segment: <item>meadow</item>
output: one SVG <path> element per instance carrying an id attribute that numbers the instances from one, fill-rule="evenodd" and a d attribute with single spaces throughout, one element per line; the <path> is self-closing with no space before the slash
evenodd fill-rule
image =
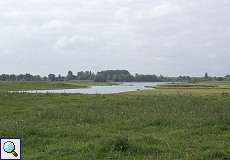
<path id="1" fill-rule="evenodd" d="M 87 87 L 91 85 L 95 85 L 95 82 L 44 82 L 40 83 L 26 82 L 19 83 L 13 82 L 0 82 L 0 137 L 21 137 L 23 141 L 24 160 L 91 160 L 96 159 L 101 160 L 105 159 L 128 160 L 210 160 L 230 160 L 230 82 L 201 82 L 193 84 L 172 84 L 168 86 L 160 86 L 153 90 L 132 92 L 108 95 L 57 94 L 45 94 L 7 93 L 8 90 L 32 89 L 43 88 L 47 89 L 52 88 L 66 88 L 66 84 L 70 87 Z M 111 85 L 110 83 L 106 84 L 102 83 L 100 85 Z"/>
<path id="2" fill-rule="evenodd" d="M 17 81 L 19 82 L 11 81 L 0 81 L 0 92 L 14 91 L 27 90 L 37 90 L 56 89 L 73 89 L 91 87 L 89 86 L 97 85 L 101 86 L 106 85 L 114 85 L 117 83 L 107 82 L 103 82 L 85 81 L 53 81 L 55 82 L 49 81 Z"/>

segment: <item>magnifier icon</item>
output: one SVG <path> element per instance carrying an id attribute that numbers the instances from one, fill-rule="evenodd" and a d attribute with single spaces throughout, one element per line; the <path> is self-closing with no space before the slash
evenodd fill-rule
<path id="1" fill-rule="evenodd" d="M 15 144 L 13 142 L 9 141 L 8 141 L 4 143 L 3 148 L 6 153 L 9 153 L 15 156 L 16 158 L 18 155 L 15 150 Z"/>

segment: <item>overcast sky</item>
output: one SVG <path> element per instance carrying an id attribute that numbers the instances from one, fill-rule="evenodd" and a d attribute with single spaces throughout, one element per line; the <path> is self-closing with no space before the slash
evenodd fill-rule
<path id="1" fill-rule="evenodd" d="M 49 73 L 64 74 L 70 69 L 75 73 L 81 70 L 91 70 L 96 71 L 108 69 L 127 69 L 132 73 L 161 74 L 170 76 L 179 75 L 184 75 L 199 76 L 207 72 L 211 75 L 223 75 L 230 74 L 230 0 L 21 0 L 0 0 L 0 73 L 28 73 L 45 75 Z"/>

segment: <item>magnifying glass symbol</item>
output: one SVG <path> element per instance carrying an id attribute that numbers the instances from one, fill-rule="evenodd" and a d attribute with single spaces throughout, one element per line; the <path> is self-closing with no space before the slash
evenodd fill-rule
<path id="1" fill-rule="evenodd" d="M 16 158 L 18 155 L 15 150 L 15 146 L 13 142 L 9 141 L 8 141 L 4 143 L 3 148 L 6 153 L 10 153 L 14 155 Z"/>

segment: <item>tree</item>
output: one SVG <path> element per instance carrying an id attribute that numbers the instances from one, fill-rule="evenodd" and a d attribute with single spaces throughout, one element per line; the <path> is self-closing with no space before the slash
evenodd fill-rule
<path id="1" fill-rule="evenodd" d="M 74 76 L 72 71 L 68 71 L 68 73 L 66 79 L 69 80 L 73 80 L 75 76 Z"/>
<path id="2" fill-rule="evenodd" d="M 101 82 L 108 81 L 124 82 L 132 81 L 133 77 L 127 70 L 106 70 L 104 71 L 98 72 L 95 78 L 95 81 L 103 81 Z"/>
<path id="3" fill-rule="evenodd" d="M 225 80 L 230 80 L 230 75 L 226 75 L 225 78 Z"/>
<path id="4" fill-rule="evenodd" d="M 56 78 L 55 74 L 50 74 L 49 73 L 48 78 L 50 81 L 55 81 Z"/>
<path id="5" fill-rule="evenodd" d="M 17 79 L 16 75 L 12 74 L 9 76 L 9 80 L 12 81 L 16 81 Z"/>
<path id="6" fill-rule="evenodd" d="M 62 81 L 66 78 L 64 77 L 63 77 L 59 74 L 57 78 L 58 81 Z"/>
<path id="7" fill-rule="evenodd" d="M 42 79 L 40 75 L 34 75 L 36 76 L 32 76 L 33 81 L 41 81 Z"/>
<path id="8" fill-rule="evenodd" d="M 79 71 L 76 77 L 76 79 L 81 80 L 94 80 L 95 76 L 95 74 L 93 72 L 89 71 L 84 71 L 86 72 L 82 71 L 80 73 Z"/>

